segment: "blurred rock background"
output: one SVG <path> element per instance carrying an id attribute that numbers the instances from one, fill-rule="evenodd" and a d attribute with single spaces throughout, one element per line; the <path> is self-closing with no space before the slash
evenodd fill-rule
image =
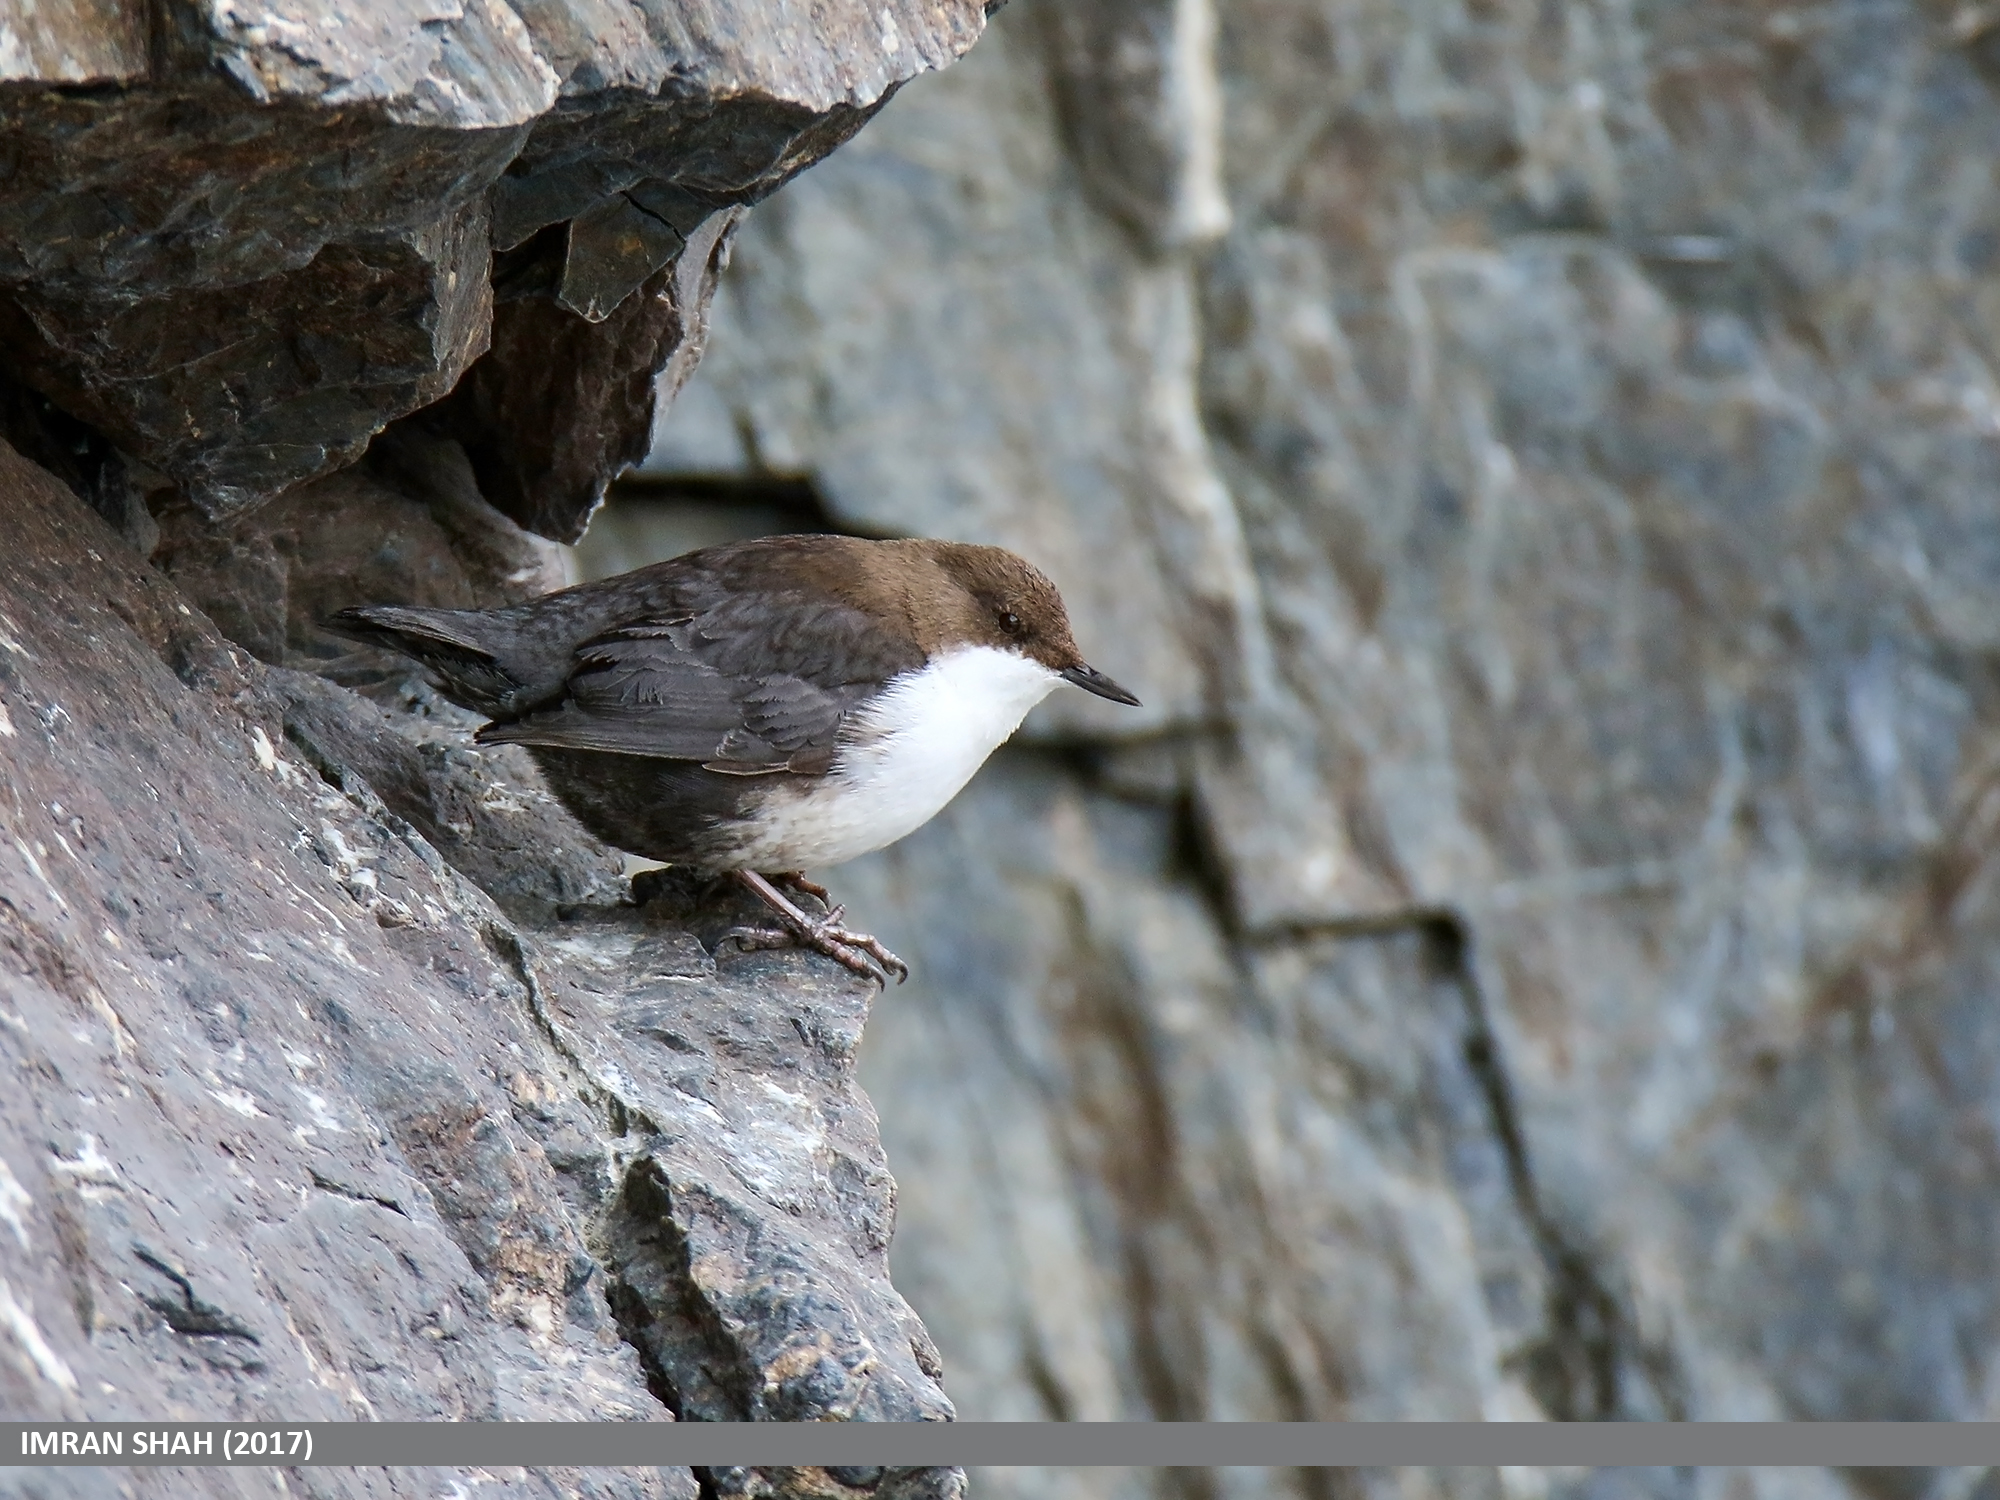
<path id="1" fill-rule="evenodd" d="M 2000 13 L 1979 5 L 1302 0 L 1014 0 L 961 65 L 911 84 L 868 131 L 752 214 L 720 284 L 707 358 L 590 540 L 630 564 L 682 525 L 801 526 L 998 541 L 1031 555 L 1061 583 L 1091 658 L 1146 698 L 1143 716 L 1061 694 L 935 825 L 839 877 L 840 892 L 918 973 L 876 1005 L 862 1060 L 901 1190 L 893 1271 L 937 1339 L 964 1418 L 1990 1418 L 2000 1414 L 2000 895 L 1993 860 L 2000 768 L 2000 279 Z M 1325 1475 L 987 1474 L 991 1494 L 1322 1494 Z M 1942 1479 L 1677 1471 L 1615 1477 L 1649 1492 L 1916 1494 Z M 1487 1491 L 1495 1477 L 1381 1477 L 1391 1490 Z M 1614 1479 L 1513 1475 L 1510 1485 L 1604 1486 Z"/>

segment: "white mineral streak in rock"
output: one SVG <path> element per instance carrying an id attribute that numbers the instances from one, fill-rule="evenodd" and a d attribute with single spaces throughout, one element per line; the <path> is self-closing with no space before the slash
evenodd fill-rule
<path id="1" fill-rule="evenodd" d="M 12 29 L 4 20 L 0 20 L 0 79 L 23 79 L 35 76 L 35 62 L 23 38 Z"/>
<path id="2" fill-rule="evenodd" d="M 43 1379 L 69 1393 L 76 1393 L 77 1381 L 68 1364 L 48 1343 L 27 1307 L 17 1300 L 13 1288 L 5 1278 L 0 1278 L 0 1325 L 27 1356 L 35 1371 Z"/>
<path id="3" fill-rule="evenodd" d="M 209 1089 L 209 1096 L 231 1112 L 248 1119 L 266 1117 L 252 1096 L 242 1089 Z"/>
<path id="4" fill-rule="evenodd" d="M 29 1235 L 23 1212 L 32 1207 L 33 1200 L 15 1177 L 4 1158 L 0 1158 L 0 1219 L 5 1221 L 24 1252 L 29 1249 Z"/>
<path id="5" fill-rule="evenodd" d="M 119 1174 L 115 1164 L 103 1155 L 99 1141 L 93 1133 L 85 1133 L 80 1136 L 79 1154 L 71 1158 L 52 1153 L 52 1169 L 83 1182 L 115 1187 L 119 1182 Z"/>
<path id="6" fill-rule="evenodd" d="M 1169 234 L 1176 243 L 1197 245 L 1217 239 L 1230 228 L 1231 213 L 1223 175 L 1223 104 L 1216 58 L 1216 21 L 1213 0 L 1174 0 L 1164 103 L 1180 127 L 1182 138 L 1180 170 L 1173 195 Z"/>
<path id="7" fill-rule="evenodd" d="M 66 913 L 69 909 L 69 904 L 61 892 L 50 879 L 35 851 L 17 835 L 12 840 L 15 848 L 38 883 L 56 904 L 58 909 Z"/>
<path id="8" fill-rule="evenodd" d="M 554 100 L 560 80 L 538 54 L 522 19 L 499 0 L 433 0 L 428 5 L 406 0 L 344 8 L 288 0 L 279 6 L 252 0 L 213 0 L 209 20 L 226 47 L 222 65 L 260 100 L 287 95 L 317 100 L 331 106 L 372 104 L 400 122 L 456 128 L 488 128 L 522 123 L 545 111 Z"/>
<path id="9" fill-rule="evenodd" d="M 12 6 L 8 15 L 0 18 L 0 81 L 35 80 L 69 84 L 123 82 L 145 73 L 147 62 L 142 12 L 117 0 L 78 4 L 36 4 L 31 1 Z"/>

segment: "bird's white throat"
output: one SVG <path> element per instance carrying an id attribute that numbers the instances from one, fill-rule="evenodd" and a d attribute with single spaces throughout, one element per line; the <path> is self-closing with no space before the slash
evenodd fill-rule
<path id="1" fill-rule="evenodd" d="M 746 866 L 763 870 L 816 868 L 839 863 L 903 838 L 939 812 L 1061 679 L 1049 668 L 1016 652 L 985 646 L 968 646 L 936 657 L 921 668 L 896 677 L 858 715 L 832 770 L 810 789 L 777 791 L 754 815 L 742 859 Z"/>

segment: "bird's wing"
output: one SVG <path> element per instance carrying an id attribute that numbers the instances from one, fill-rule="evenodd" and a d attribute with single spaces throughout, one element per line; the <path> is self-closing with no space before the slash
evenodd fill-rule
<path id="1" fill-rule="evenodd" d="M 560 696 L 513 721 L 486 726 L 480 741 L 603 751 L 697 762 L 714 771 L 750 776 L 786 772 L 814 775 L 830 770 L 843 718 L 903 666 L 906 652 L 867 637 L 881 632 L 851 608 L 768 597 L 750 602 L 738 597 L 696 615 L 628 622 L 583 644 Z"/>

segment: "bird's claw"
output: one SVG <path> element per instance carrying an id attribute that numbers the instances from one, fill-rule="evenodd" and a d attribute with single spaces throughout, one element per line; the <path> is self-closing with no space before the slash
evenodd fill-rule
<path id="1" fill-rule="evenodd" d="M 828 906 L 832 905 L 829 889 L 806 877 L 801 871 L 779 872 L 769 877 L 772 882 L 811 896 Z M 828 920 L 837 921 L 837 916 L 830 916 Z"/>
<path id="2" fill-rule="evenodd" d="M 792 939 L 885 986 L 891 975 L 901 984 L 908 978 L 909 968 L 903 961 L 871 935 L 850 930 L 842 925 L 846 908 L 830 904 L 825 890 L 795 871 L 768 877 L 748 869 L 736 872 L 737 878 L 762 900 Z M 822 917 L 810 916 L 775 888 L 776 880 L 814 897 L 830 907 Z M 751 945 L 762 948 L 774 946 L 762 929 L 743 929 L 730 934 L 743 933 Z"/>
<path id="3" fill-rule="evenodd" d="M 787 920 L 781 929 L 735 927 L 723 935 L 745 951 L 759 951 L 803 945 L 886 987 L 887 979 L 892 975 L 899 984 L 907 979 L 910 969 L 901 959 L 870 934 L 854 932 L 837 924 L 840 912 L 838 908 L 822 920 L 795 924 Z"/>
<path id="4" fill-rule="evenodd" d="M 762 951 L 782 948 L 795 945 L 797 938 L 787 930 L 738 926 L 730 929 L 723 934 L 723 941 L 733 941 L 741 951 Z"/>
<path id="5" fill-rule="evenodd" d="M 853 932 L 843 927 L 833 926 L 830 931 L 836 940 L 862 952 L 879 965 L 885 975 L 893 976 L 898 984 L 907 980 L 910 972 L 908 965 L 872 935 Z"/>

